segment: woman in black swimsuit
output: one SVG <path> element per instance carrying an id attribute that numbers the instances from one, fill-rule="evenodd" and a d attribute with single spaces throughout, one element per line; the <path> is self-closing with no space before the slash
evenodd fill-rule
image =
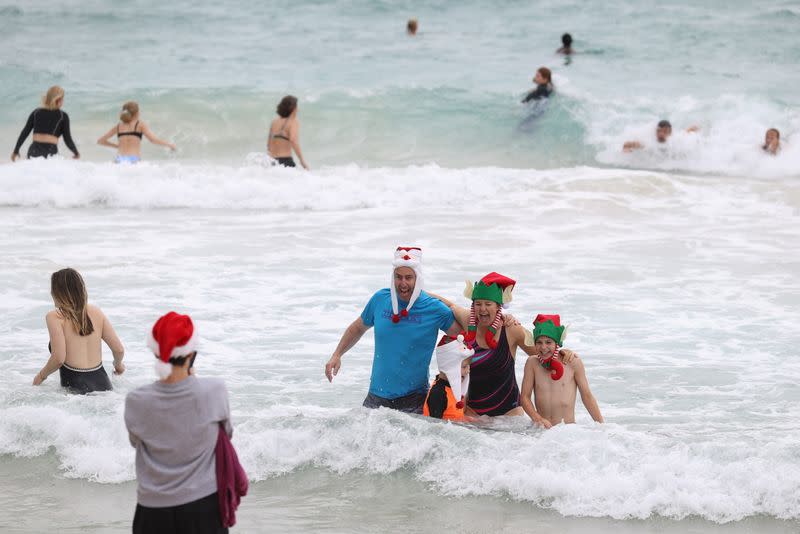
<path id="1" fill-rule="evenodd" d="M 47 362 L 34 378 L 33 385 L 38 386 L 52 373 L 59 371 L 61 384 L 68 392 L 82 394 L 97 391 L 106 391 L 113 388 L 102 363 L 101 341 L 105 342 L 112 351 L 114 372 L 119 375 L 126 370 L 123 362 L 124 348 L 109 320 L 99 308 L 87 303 L 88 295 L 81 275 L 73 269 L 67 268 L 51 274 L 51 295 L 56 308 L 46 314 L 46 320 L 50 341 L 49 348 L 50 356 Z"/>
<path id="2" fill-rule="evenodd" d="M 297 118 L 297 98 L 289 95 L 283 98 L 277 107 L 278 118 L 274 119 L 271 123 L 267 145 L 267 149 L 269 156 L 276 160 L 279 165 L 290 167 L 295 167 L 295 163 L 292 157 L 292 151 L 297 154 L 301 164 L 305 169 L 310 170 L 303 157 L 299 142 L 299 122 Z"/>
<path id="3" fill-rule="evenodd" d="M 65 143 L 74 154 L 73 158 L 77 160 L 80 156 L 71 136 L 69 118 L 66 112 L 61 110 L 64 100 L 64 90 L 58 86 L 53 86 L 47 92 L 43 100 L 42 107 L 38 108 L 31 113 L 19 137 L 11 157 L 12 162 L 20 157 L 20 149 L 30 133 L 33 132 L 33 141 L 28 150 L 27 158 L 49 157 L 58 154 L 58 138 L 63 135 Z"/>
<path id="4" fill-rule="evenodd" d="M 525 329 L 510 318 L 503 316 L 502 306 L 510 302 L 511 294 L 516 282 L 493 271 L 467 289 L 472 305 L 469 309 L 461 307 L 450 301 L 437 295 L 431 295 L 445 303 L 453 312 L 456 319 L 466 329 L 465 343 L 475 350 L 470 367 L 470 382 L 465 415 L 480 416 L 525 415 L 520 403 L 520 394 L 515 371 L 515 354 L 518 347 L 529 355 L 536 355 L 535 347 L 525 344 Z M 564 350 L 564 358 L 570 361 L 573 356 L 572 351 Z"/>

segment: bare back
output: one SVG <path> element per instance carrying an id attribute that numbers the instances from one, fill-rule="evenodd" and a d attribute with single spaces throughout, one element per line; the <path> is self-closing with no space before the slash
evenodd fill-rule
<path id="1" fill-rule="evenodd" d="M 102 361 L 101 339 L 105 341 L 111 350 L 116 354 L 123 351 L 122 344 L 113 328 L 101 310 L 95 306 L 87 305 L 87 312 L 92 322 L 94 330 L 91 334 L 81 337 L 69 321 L 63 318 L 56 309 L 48 313 L 48 323 L 53 317 L 60 328 L 51 333 L 51 348 L 54 355 L 61 351 L 65 351 L 64 363 L 74 368 L 81 369 L 89 369 L 98 366 Z"/>
<path id="2" fill-rule="evenodd" d="M 553 380 L 550 375 L 551 371 L 543 367 L 534 356 L 529 361 L 533 362 L 534 380 L 534 401 L 537 412 L 554 425 L 561 422 L 570 423 L 575 423 L 575 406 L 577 395 L 577 385 L 573 363 L 565 363 L 563 376 L 558 380 Z"/>
<path id="3" fill-rule="evenodd" d="M 295 120 L 291 116 L 287 118 L 277 117 L 271 123 L 268 140 L 268 152 L 270 156 L 274 158 L 285 157 L 292 157 L 292 145 L 291 141 L 294 134 Z"/>
<path id="4" fill-rule="evenodd" d="M 117 127 L 118 145 L 118 155 L 129 155 L 141 157 L 141 137 L 143 134 L 144 124 L 138 120 L 134 120 L 129 123 L 119 123 Z"/>

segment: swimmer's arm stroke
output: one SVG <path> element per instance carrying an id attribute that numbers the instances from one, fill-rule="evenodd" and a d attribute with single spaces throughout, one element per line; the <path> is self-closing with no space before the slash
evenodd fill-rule
<path id="1" fill-rule="evenodd" d="M 360 316 L 349 325 L 343 334 L 337 347 L 325 367 L 325 376 L 332 383 L 333 377 L 337 375 L 341 365 L 341 357 L 354 346 L 355 346 L 362 336 L 371 328 L 365 324 Z"/>
<path id="2" fill-rule="evenodd" d="M 117 126 L 110 128 L 110 130 L 96 141 L 98 145 L 106 146 L 117 149 L 119 147 L 118 143 L 114 143 L 108 140 L 115 135 L 117 131 Z"/>
<path id="3" fill-rule="evenodd" d="M 524 374 L 520 397 L 520 403 L 524 411 L 531 419 L 535 425 L 548 429 L 552 427 L 552 423 L 539 414 L 535 407 L 532 399 L 535 382 L 535 366 L 540 364 L 537 357 L 529 357 L 525 365 Z"/>
<path id="4" fill-rule="evenodd" d="M 44 367 L 38 372 L 33 381 L 33 385 L 39 385 L 51 374 L 61 367 L 65 360 L 66 356 L 66 341 L 58 314 L 55 310 L 48 312 L 46 318 L 46 322 L 50 339 L 51 351 L 50 357 Z"/>
<path id="5" fill-rule="evenodd" d="M 124 354 L 124 347 L 107 317 L 103 313 L 103 324 L 101 334 L 101 338 L 112 351 L 114 363 L 114 373 L 119 375 L 125 372 L 125 366 L 123 362 Z"/>
<path id="6" fill-rule="evenodd" d="M 142 134 L 152 143 L 158 145 L 164 146 L 170 148 L 170 150 L 175 151 L 176 149 L 176 145 L 170 142 L 162 140 L 159 138 L 152 132 L 147 124 L 142 122 Z"/>
<path id="7" fill-rule="evenodd" d="M 294 151 L 297 155 L 299 159 L 301 164 L 305 170 L 310 170 L 303 157 L 299 142 L 299 129 L 300 127 L 299 122 L 295 122 L 294 127 L 290 131 L 290 143 Z"/>
<path id="8" fill-rule="evenodd" d="M 597 402 L 590 389 L 586 375 L 584 365 L 580 359 L 576 359 L 571 365 L 574 371 L 574 375 L 578 390 L 580 392 L 581 400 L 593 420 L 599 423 L 603 423 L 604 421 Z"/>

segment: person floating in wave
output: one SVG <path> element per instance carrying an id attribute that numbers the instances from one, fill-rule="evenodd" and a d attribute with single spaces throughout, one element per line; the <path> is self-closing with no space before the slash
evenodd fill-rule
<path id="1" fill-rule="evenodd" d="M 570 55 L 574 53 L 574 51 L 572 48 L 572 37 L 570 33 L 564 33 L 561 38 L 562 46 L 558 49 L 557 49 L 556 53 L 566 55 Z"/>
<path id="2" fill-rule="evenodd" d="M 552 82 L 550 69 L 541 66 L 537 71 L 532 81 L 537 85 L 535 89 L 529 92 L 521 102 L 526 103 L 548 98 L 554 90 Z"/>
<path id="3" fill-rule="evenodd" d="M 672 124 L 667 120 L 662 120 L 658 122 L 656 129 L 656 141 L 660 144 L 666 143 L 672 134 Z M 631 152 L 635 150 L 643 149 L 646 145 L 639 141 L 626 141 L 623 146 L 623 152 Z M 699 126 L 692 126 L 684 130 L 688 133 L 694 133 L 699 130 Z"/>
<path id="4" fill-rule="evenodd" d="M 121 374 L 126 370 L 123 363 L 124 348 L 109 320 L 99 307 L 88 304 L 88 295 L 82 276 L 75 269 L 67 268 L 53 273 L 51 277 L 51 295 L 56 308 L 46 314 L 46 321 L 50 340 L 49 344 L 50 356 L 47 363 L 34 377 L 33 385 L 39 386 L 49 375 L 59 370 L 61 386 L 71 393 L 84 394 L 96 391 L 105 391 L 113 389 L 111 383 L 102 363 L 101 339 L 112 349 L 115 374 Z"/>
<path id="5" fill-rule="evenodd" d="M 58 138 L 63 135 L 65 143 L 73 154 L 73 159 L 79 159 L 80 155 L 71 136 L 69 115 L 61 109 L 64 102 L 64 90 L 57 85 L 49 88 L 42 101 L 42 107 L 36 109 L 30 114 L 25 126 L 21 132 L 11 156 L 12 162 L 20 157 L 20 149 L 28 136 L 33 130 L 33 141 L 28 150 L 27 159 L 42 157 L 46 158 L 58 154 Z"/>
<path id="6" fill-rule="evenodd" d="M 548 428 L 558 423 L 575 423 L 574 409 L 576 400 L 576 391 L 580 391 L 582 401 L 593 420 L 599 423 L 604 422 L 597 402 L 590 389 L 583 364 L 580 358 L 575 357 L 568 362 L 564 359 L 561 348 L 565 335 L 566 327 L 560 325 L 560 315 L 539 315 L 535 318 L 533 336 L 526 340 L 526 344 L 534 344 L 538 354 L 529 358 L 525 365 L 520 404 L 535 424 Z"/>
<path id="7" fill-rule="evenodd" d="M 469 386 L 470 361 L 475 351 L 467 347 L 464 343 L 464 335 L 459 335 L 455 340 L 445 334 L 436 349 L 437 364 L 440 372 L 436 377 L 427 395 L 423 409 L 423 415 L 446 420 L 464 420 L 465 397 Z"/>
<path id="8" fill-rule="evenodd" d="M 123 104 L 122 111 L 120 115 L 120 123 L 113 127 L 96 142 L 101 145 L 115 148 L 119 151 L 115 159 L 115 163 L 138 163 L 141 159 L 141 140 L 144 135 L 151 143 L 167 147 L 173 151 L 177 150 L 175 144 L 156 137 L 145 122 L 140 119 L 138 102 L 129 101 Z M 116 135 L 119 142 L 115 143 L 108 140 Z"/>
<path id="9" fill-rule="evenodd" d="M 295 163 L 292 157 L 292 150 L 296 153 L 304 169 L 310 170 L 303 157 L 299 142 L 299 134 L 300 124 L 297 118 L 298 106 L 298 101 L 296 97 L 287 94 L 279 103 L 276 110 L 279 117 L 274 119 L 271 124 L 268 137 L 267 150 L 270 157 L 276 160 L 277 164 L 286 167 L 296 167 Z"/>
<path id="10" fill-rule="evenodd" d="M 407 34 L 411 36 L 412 36 L 416 35 L 418 28 L 418 21 L 416 18 L 412 18 L 407 21 L 407 27 L 406 25 Z"/>
<path id="11" fill-rule="evenodd" d="M 771 128 L 766 131 L 764 144 L 762 146 L 762 150 L 767 153 L 773 155 L 777 155 L 781 148 L 780 139 L 780 133 L 778 129 L 774 128 Z"/>

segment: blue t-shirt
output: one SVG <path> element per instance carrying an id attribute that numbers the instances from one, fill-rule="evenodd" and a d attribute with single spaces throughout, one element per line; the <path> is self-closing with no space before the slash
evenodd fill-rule
<path id="1" fill-rule="evenodd" d="M 391 291 L 387 288 L 380 290 L 373 295 L 360 316 L 366 326 L 375 327 L 375 348 L 369 392 L 382 398 L 393 399 L 418 392 L 426 393 L 428 389 L 428 369 L 437 340 L 439 330 L 447 331 L 454 322 L 454 315 L 446 305 L 422 291 L 409 313 L 408 317 L 402 317 L 399 323 L 392 323 Z M 399 301 L 401 310 L 405 308 L 407 302 Z"/>

